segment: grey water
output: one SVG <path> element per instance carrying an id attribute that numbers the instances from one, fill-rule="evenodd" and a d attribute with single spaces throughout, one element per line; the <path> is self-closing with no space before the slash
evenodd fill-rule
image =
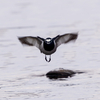
<path id="1" fill-rule="evenodd" d="M 43 99 L 50 100 L 100 100 L 100 79 L 99 81 L 100 75 L 100 9 L 100 0 L 91 0 L 93 1 L 87 0 L 58 0 L 52 1 L 44 0 L 40 1 L 32 0 L 12 0 L 6 1 L 8 0 L 2 0 L 0 4 L 0 100 L 45 100 Z M 45 55 L 41 54 L 39 50 L 35 47 L 22 46 L 18 40 L 18 36 L 40 36 L 45 38 L 48 37 L 53 37 L 59 34 L 69 33 L 70 32 L 79 32 L 77 41 L 75 42 L 61 45 L 57 50 L 57 52 L 52 55 L 52 59 L 50 63 L 45 61 Z M 52 80 L 48 79 L 45 75 L 47 72 L 56 69 L 60 68 L 74 70 L 78 70 L 86 72 L 82 74 L 76 74 L 75 76 L 67 78 L 63 80 Z"/>

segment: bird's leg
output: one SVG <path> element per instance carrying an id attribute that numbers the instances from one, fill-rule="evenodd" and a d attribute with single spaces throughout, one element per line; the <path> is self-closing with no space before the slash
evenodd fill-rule
<path id="1" fill-rule="evenodd" d="M 51 60 L 51 55 L 49 55 L 49 59 L 47 59 L 47 55 L 45 55 L 45 60 L 48 62 L 52 61 Z"/>

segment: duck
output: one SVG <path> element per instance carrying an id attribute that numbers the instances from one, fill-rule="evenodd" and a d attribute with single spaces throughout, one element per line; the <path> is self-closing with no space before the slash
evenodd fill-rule
<path id="1" fill-rule="evenodd" d="M 51 55 L 56 52 L 57 48 L 62 44 L 65 44 L 71 41 L 75 41 L 76 40 L 78 36 L 78 32 L 74 33 L 66 33 L 62 35 L 58 35 L 53 38 L 51 38 L 49 37 L 45 39 L 41 37 L 37 36 L 36 37 L 30 36 L 18 37 L 19 41 L 23 44 L 30 46 L 35 46 L 39 49 L 41 53 L 45 54 L 45 60 L 48 62 L 52 61 L 51 60 Z M 49 59 L 47 59 L 47 56 L 49 56 Z"/>

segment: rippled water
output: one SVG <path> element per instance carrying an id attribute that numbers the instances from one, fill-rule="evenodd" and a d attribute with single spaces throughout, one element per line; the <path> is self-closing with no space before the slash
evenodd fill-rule
<path id="1" fill-rule="evenodd" d="M 32 0 L 26 1 L 28 0 L 10 0 L 9 4 L 8 2 L 9 1 L 5 0 L 0 3 L 0 8 L 2 13 L 0 16 L 0 99 L 3 100 L 45 100 L 43 99 L 50 100 L 100 100 L 100 79 L 99 81 L 100 75 L 100 44 L 99 46 L 100 40 L 100 10 L 99 12 L 100 6 L 100 1 L 98 0 L 87 1 L 87 0 L 82 1 L 76 0 L 77 1 L 71 0 L 66 0 L 59 1 L 61 0 L 51 1 L 46 0 L 40 1 Z M 79 34 L 77 41 L 74 43 L 69 43 L 65 45 L 62 45 L 58 48 L 56 53 L 52 55 L 52 61 L 49 63 L 45 61 L 44 56 L 36 47 L 23 47 L 20 43 L 17 38 L 19 36 L 24 36 L 28 35 L 33 36 L 40 36 L 45 38 L 49 36 L 53 37 L 59 34 L 63 34 L 69 32 L 77 32 L 78 30 Z M 62 68 L 66 69 L 75 70 L 85 71 L 86 73 L 81 74 L 77 74 L 73 77 L 65 79 L 51 80 L 44 75 L 49 71 L 56 69 L 57 68 Z"/>

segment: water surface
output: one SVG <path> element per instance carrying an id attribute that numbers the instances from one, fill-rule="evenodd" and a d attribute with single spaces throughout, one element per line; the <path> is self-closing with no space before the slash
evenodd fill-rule
<path id="1" fill-rule="evenodd" d="M 0 16 L 0 95 L 0 99 L 3 100 L 45 100 L 43 99 L 50 100 L 100 100 L 100 79 L 99 81 L 100 75 L 100 52 L 99 54 L 100 48 L 100 10 L 99 12 L 100 6 L 100 1 L 98 0 L 87 1 L 87 0 L 82 1 L 76 0 L 62 0 L 50 1 L 44 0 L 40 1 L 32 0 L 16 0 L 18 1 L 12 0 L 8 1 L 4 0 L 0 4 L 1 13 Z M 35 36 L 40 36 L 45 38 L 48 37 L 53 37 L 59 34 L 63 34 L 69 32 L 79 32 L 78 40 L 74 43 L 69 43 L 65 45 L 62 45 L 58 48 L 56 53 L 52 55 L 52 60 L 49 64 L 45 61 L 44 56 L 36 47 L 23 47 L 20 43 L 17 38 L 19 36 L 28 36 L 26 35 Z M 57 68 L 62 68 L 66 69 L 75 70 L 85 71 L 87 73 L 81 74 L 77 74 L 73 77 L 62 80 L 52 80 L 48 79 L 45 75 L 47 72 Z"/>

